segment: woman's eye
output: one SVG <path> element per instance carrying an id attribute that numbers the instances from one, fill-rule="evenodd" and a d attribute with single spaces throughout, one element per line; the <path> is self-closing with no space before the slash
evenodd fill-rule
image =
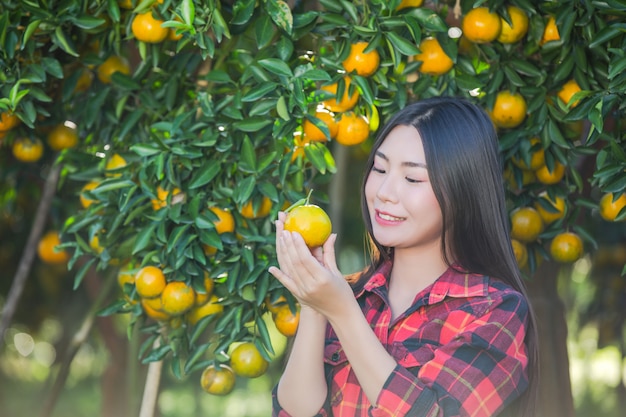
<path id="1" fill-rule="evenodd" d="M 383 169 L 373 166 L 372 169 L 373 172 L 380 173 L 385 173 L 385 171 Z"/>
<path id="2" fill-rule="evenodd" d="M 412 183 L 418 183 L 422 182 L 422 181 L 415 179 L 407 177 L 406 178 L 407 182 Z"/>

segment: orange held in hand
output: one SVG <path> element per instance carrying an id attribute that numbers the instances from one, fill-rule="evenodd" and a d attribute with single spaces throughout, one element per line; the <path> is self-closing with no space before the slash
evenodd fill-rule
<path id="1" fill-rule="evenodd" d="M 330 218 L 324 210 L 316 205 L 308 203 L 308 196 L 305 203 L 295 207 L 288 211 L 284 226 L 284 230 L 299 233 L 303 238 L 307 246 L 311 248 L 317 247 L 324 244 L 332 232 L 332 226 Z"/>

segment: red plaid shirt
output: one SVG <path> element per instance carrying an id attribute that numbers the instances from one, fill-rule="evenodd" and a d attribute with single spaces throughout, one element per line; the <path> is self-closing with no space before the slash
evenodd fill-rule
<path id="1" fill-rule="evenodd" d="M 327 329 L 324 358 L 329 387 L 326 403 L 316 416 L 352 417 L 413 416 L 494 416 L 525 391 L 528 385 L 526 370 L 528 359 L 524 341 L 528 316 L 528 303 L 522 295 L 503 282 L 485 276 L 459 273 L 450 268 L 431 285 L 417 295 L 412 306 L 392 323 L 389 305 L 387 280 L 391 264 L 386 264 L 367 282 L 357 298 L 367 319 L 378 338 L 398 364 L 386 382 L 374 406 L 368 400 L 360 385 L 331 326 Z M 279 406 L 274 389 L 274 417 L 290 416 Z"/>

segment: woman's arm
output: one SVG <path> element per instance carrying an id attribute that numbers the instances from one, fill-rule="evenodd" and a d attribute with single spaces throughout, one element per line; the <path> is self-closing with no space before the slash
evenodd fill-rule
<path id="1" fill-rule="evenodd" d="M 290 415 L 295 417 L 304 416 L 309 417 L 318 413 L 325 403 L 327 392 L 327 386 L 324 371 L 324 363 L 323 359 L 325 330 L 327 322 L 324 317 L 305 305 L 301 310 L 299 325 L 285 369 L 280 379 L 277 390 L 277 397 L 281 408 Z"/>
<path id="2" fill-rule="evenodd" d="M 313 255 L 299 234 L 282 231 L 281 217 L 277 223 L 277 252 L 280 268 L 270 268 L 270 272 L 296 297 L 303 307 L 312 309 L 323 317 L 328 319 L 337 335 L 363 390 L 372 403 L 375 403 L 383 385 L 397 364 L 378 339 L 365 318 L 350 287 L 336 265 L 334 249 L 335 235 L 331 235 L 324 246 L 321 254 Z M 319 354 L 323 356 L 323 345 Z M 308 357 L 302 356 L 302 360 L 306 361 Z M 318 360 L 311 357 L 307 360 Z"/>

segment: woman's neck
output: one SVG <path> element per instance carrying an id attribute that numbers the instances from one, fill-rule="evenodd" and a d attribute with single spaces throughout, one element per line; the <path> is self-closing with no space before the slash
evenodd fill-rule
<path id="1" fill-rule="evenodd" d="M 393 264 L 390 279 L 391 287 L 396 287 L 396 289 L 410 293 L 414 296 L 419 292 L 431 284 L 446 271 L 448 267 L 441 254 L 441 247 L 438 245 L 434 245 L 428 248 L 419 248 L 395 249 L 393 257 Z"/>

